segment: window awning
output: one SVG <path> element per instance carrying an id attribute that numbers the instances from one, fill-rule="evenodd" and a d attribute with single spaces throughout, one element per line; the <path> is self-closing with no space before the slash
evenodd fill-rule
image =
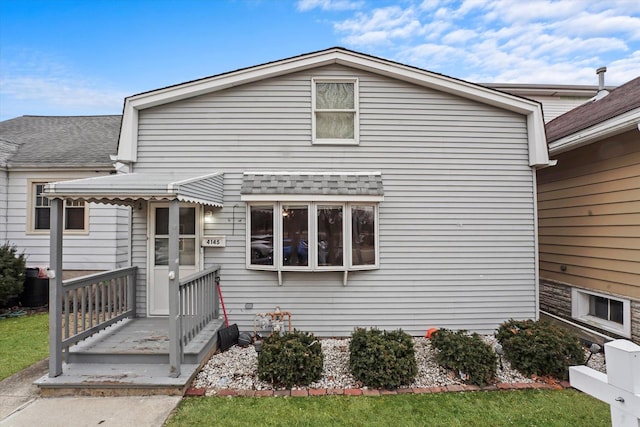
<path id="1" fill-rule="evenodd" d="M 131 205 L 137 200 L 154 200 L 163 201 L 176 200 L 220 207 L 223 207 L 223 174 L 217 173 L 184 179 L 155 174 L 129 173 L 50 183 L 45 188 L 44 195 L 50 198 L 59 198 L 120 205 Z"/>
<path id="2" fill-rule="evenodd" d="M 384 193 L 381 172 L 244 172 L 241 190 L 241 201 L 322 201 L 379 202 L 384 200 Z"/>

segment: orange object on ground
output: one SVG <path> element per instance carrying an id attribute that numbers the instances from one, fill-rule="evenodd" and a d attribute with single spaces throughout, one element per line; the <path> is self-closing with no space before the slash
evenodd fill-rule
<path id="1" fill-rule="evenodd" d="M 430 339 L 434 333 L 439 329 L 437 328 L 429 328 L 425 336 L 426 338 Z"/>

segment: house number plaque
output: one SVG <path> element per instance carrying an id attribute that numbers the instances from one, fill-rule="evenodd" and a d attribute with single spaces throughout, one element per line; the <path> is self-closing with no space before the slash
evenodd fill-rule
<path id="1" fill-rule="evenodd" d="M 203 239 L 201 245 L 203 247 L 225 247 L 226 245 L 226 241 L 225 236 L 212 236 Z"/>

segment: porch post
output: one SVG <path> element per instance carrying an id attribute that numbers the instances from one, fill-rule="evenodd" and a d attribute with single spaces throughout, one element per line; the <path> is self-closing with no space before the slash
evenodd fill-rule
<path id="1" fill-rule="evenodd" d="M 181 368 L 181 341 L 179 295 L 179 200 L 172 200 L 169 205 L 169 238 L 168 253 L 169 283 L 168 287 L 169 297 L 169 358 L 170 366 L 169 375 L 172 377 L 179 377 Z"/>
<path id="2" fill-rule="evenodd" d="M 63 227 L 63 199 L 56 198 L 51 200 L 50 213 L 50 247 L 49 296 L 49 377 L 55 377 L 62 374 L 62 303 L 63 291 L 62 287 Z"/>

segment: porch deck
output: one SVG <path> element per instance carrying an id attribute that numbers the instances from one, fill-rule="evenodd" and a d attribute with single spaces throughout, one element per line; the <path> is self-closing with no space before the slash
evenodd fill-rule
<path id="1" fill-rule="evenodd" d="M 183 395 L 199 368 L 217 348 L 217 332 L 223 325 L 222 321 L 217 319 L 208 323 L 200 333 L 185 347 L 180 377 L 168 377 L 170 344 L 169 339 L 169 318 L 143 318 L 125 319 L 70 347 L 62 375 L 55 377 L 45 376 L 36 381 L 43 396 L 80 395 L 124 395 L 157 394 Z"/>

